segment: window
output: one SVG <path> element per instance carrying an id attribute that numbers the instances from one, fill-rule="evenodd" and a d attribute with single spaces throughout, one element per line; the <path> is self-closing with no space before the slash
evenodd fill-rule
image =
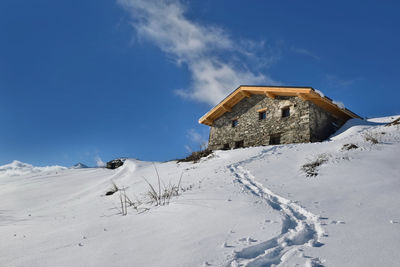
<path id="1" fill-rule="evenodd" d="M 285 117 L 289 117 L 290 115 L 290 108 L 288 107 L 284 107 L 286 108 L 282 108 L 282 117 L 284 118 Z"/>
<path id="2" fill-rule="evenodd" d="M 225 143 L 227 144 L 224 144 L 223 149 L 224 150 L 229 150 L 230 148 L 229 143 Z"/>
<path id="3" fill-rule="evenodd" d="M 266 111 L 262 111 L 258 113 L 259 115 L 259 120 L 265 120 L 266 118 Z"/>
<path id="4" fill-rule="evenodd" d="M 280 144 L 280 136 L 281 138 L 280 134 L 275 134 L 277 135 L 271 135 L 270 138 L 269 144 L 271 145 L 275 145 Z"/>
<path id="5" fill-rule="evenodd" d="M 232 121 L 232 127 L 236 127 L 238 125 L 238 121 L 239 120 L 235 119 L 233 120 Z"/>
<path id="6" fill-rule="evenodd" d="M 242 140 L 238 141 L 236 141 L 235 144 L 235 150 L 236 148 L 240 148 L 244 147 L 244 141 Z"/>

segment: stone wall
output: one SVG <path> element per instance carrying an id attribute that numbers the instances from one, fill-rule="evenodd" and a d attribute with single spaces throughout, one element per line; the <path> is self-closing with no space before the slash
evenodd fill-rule
<path id="1" fill-rule="evenodd" d="M 318 142 L 322 141 L 326 139 L 340 128 L 345 122 L 344 120 L 335 117 L 330 113 L 323 109 L 313 103 L 310 103 L 310 125 L 311 137 L 310 142 Z"/>
<path id="2" fill-rule="evenodd" d="M 218 149 L 224 149 L 225 144 L 231 148 L 235 148 L 235 144 L 238 145 L 243 141 L 243 146 L 257 146 L 270 144 L 271 136 L 280 136 L 280 144 L 291 143 L 309 142 L 311 139 L 311 135 L 309 123 L 310 114 L 310 103 L 307 101 L 303 101 L 297 97 L 278 97 L 271 99 L 263 95 L 252 95 L 251 97 L 245 98 L 233 107 L 231 112 L 227 112 L 219 118 L 215 120 L 210 130 L 209 143 L 209 148 L 213 150 Z M 266 108 L 266 119 L 260 121 L 258 110 Z M 290 116 L 283 118 L 281 110 L 286 107 L 290 107 Z M 232 120 L 238 119 L 238 125 L 232 128 Z"/>

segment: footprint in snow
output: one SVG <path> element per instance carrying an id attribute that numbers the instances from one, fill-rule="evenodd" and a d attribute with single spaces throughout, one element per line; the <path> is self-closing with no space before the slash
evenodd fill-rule
<path id="1" fill-rule="evenodd" d="M 345 222 L 343 221 L 337 220 L 339 221 L 334 220 L 330 222 L 332 223 L 330 224 L 345 224 Z"/>
<path id="2" fill-rule="evenodd" d="M 250 237 L 245 238 L 245 237 L 242 238 L 238 240 L 241 242 L 247 242 L 245 243 L 250 244 L 256 242 L 257 242 L 257 240 Z"/>
<path id="3" fill-rule="evenodd" d="M 232 248 L 233 246 L 227 244 L 226 240 L 222 245 L 222 248 Z"/>
<path id="4" fill-rule="evenodd" d="M 318 258 L 314 258 L 307 260 L 307 262 L 305 264 L 306 267 L 324 267 L 323 262 Z"/>
<path id="5" fill-rule="evenodd" d="M 246 240 L 248 243 L 257 242 L 257 240 L 250 237 L 249 236 Z"/>

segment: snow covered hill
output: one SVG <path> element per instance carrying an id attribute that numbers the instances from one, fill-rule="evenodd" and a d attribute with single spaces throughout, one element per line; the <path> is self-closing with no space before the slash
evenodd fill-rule
<path id="1" fill-rule="evenodd" d="M 259 147 L 216 152 L 198 163 L 178 163 L 174 161 L 163 163 L 145 162 L 129 159 L 119 169 L 90 168 L 36 167 L 16 161 L 0 167 L 0 266 L 275 266 L 397 266 L 400 261 L 400 167 L 399 163 L 400 141 L 400 125 L 385 126 L 399 116 L 367 120 L 350 120 L 331 140 L 321 143 L 297 144 Z M 168 205 L 156 206 L 149 193 L 164 194 L 159 188 L 180 194 L 171 198 Z M 126 210 L 126 216 L 121 216 L 127 203 Z"/>
<path id="2" fill-rule="evenodd" d="M 21 175 L 31 175 L 35 173 L 48 172 L 54 172 L 61 171 L 67 169 L 67 168 L 60 166 L 35 167 L 33 165 L 20 162 L 20 161 L 15 160 L 11 163 L 6 165 L 0 166 L 0 177 L 20 176 Z"/>

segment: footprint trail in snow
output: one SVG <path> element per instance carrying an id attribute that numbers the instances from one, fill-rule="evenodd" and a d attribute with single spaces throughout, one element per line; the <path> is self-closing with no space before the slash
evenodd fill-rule
<path id="1" fill-rule="evenodd" d="M 255 180 L 255 178 L 248 170 L 241 166 L 244 162 L 240 162 L 228 166 L 229 170 L 235 175 L 237 182 L 241 184 L 248 190 L 262 199 L 275 210 L 279 211 L 282 215 L 282 229 L 279 235 L 269 240 L 245 248 L 234 253 L 234 259 L 227 265 L 232 267 L 237 266 L 246 266 L 250 267 L 257 266 L 261 266 L 266 267 L 283 263 L 291 256 L 303 246 L 319 247 L 323 245 L 320 241 L 321 237 L 325 234 L 318 217 L 292 201 L 284 198 L 274 193 Z M 321 266 L 319 258 L 312 259 L 311 266 Z"/>

